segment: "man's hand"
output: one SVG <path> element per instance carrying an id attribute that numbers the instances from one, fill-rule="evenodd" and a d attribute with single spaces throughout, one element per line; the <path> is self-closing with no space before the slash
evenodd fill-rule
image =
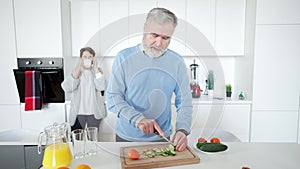
<path id="1" fill-rule="evenodd" d="M 138 127 L 143 133 L 147 134 L 154 133 L 154 128 L 159 134 L 159 135 L 163 136 L 164 134 L 159 125 L 158 125 L 154 119 L 147 119 L 145 118 L 143 119 L 139 122 L 137 126 L 138 126 Z"/>
<path id="2" fill-rule="evenodd" d="M 177 131 L 174 136 L 172 140 L 172 141 L 174 144 L 175 146 L 176 144 L 176 150 L 179 151 L 184 151 L 186 148 L 188 143 L 187 136 L 182 132 L 181 131 Z"/>

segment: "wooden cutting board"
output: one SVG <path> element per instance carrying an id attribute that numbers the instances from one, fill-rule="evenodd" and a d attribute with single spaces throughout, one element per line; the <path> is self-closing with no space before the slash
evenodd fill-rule
<path id="1" fill-rule="evenodd" d="M 120 156 L 122 169 L 140 169 L 153 168 L 164 167 L 181 165 L 188 164 L 192 164 L 199 163 L 200 161 L 199 157 L 192 151 L 190 147 L 189 147 L 184 151 L 180 152 L 176 151 L 176 156 L 169 156 L 165 157 L 160 155 L 155 156 L 154 158 L 150 158 L 143 155 L 143 151 L 150 150 L 154 148 L 164 148 L 168 147 L 168 146 L 167 142 L 163 144 L 155 144 L 145 145 L 126 147 L 121 147 L 120 150 Z M 127 157 L 128 151 L 130 150 L 133 149 L 137 150 L 140 154 L 140 158 L 137 160 L 132 160 Z"/>

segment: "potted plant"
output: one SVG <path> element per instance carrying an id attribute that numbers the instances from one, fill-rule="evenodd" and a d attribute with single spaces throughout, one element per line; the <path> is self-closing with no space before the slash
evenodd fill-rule
<path id="1" fill-rule="evenodd" d="M 232 88 L 231 84 L 227 84 L 226 87 L 226 97 L 231 97 L 232 92 Z"/>

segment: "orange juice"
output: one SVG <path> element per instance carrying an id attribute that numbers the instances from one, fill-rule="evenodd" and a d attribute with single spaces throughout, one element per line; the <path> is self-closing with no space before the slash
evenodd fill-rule
<path id="1" fill-rule="evenodd" d="M 44 154 L 43 163 L 42 163 L 45 168 L 50 169 L 55 169 L 59 167 L 66 166 L 67 166 L 71 163 L 72 159 L 72 157 L 69 146 L 67 143 L 56 143 L 46 147 Z"/>

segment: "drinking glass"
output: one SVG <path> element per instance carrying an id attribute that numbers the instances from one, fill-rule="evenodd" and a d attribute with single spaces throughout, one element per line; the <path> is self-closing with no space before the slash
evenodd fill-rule
<path id="1" fill-rule="evenodd" d="M 77 129 L 73 131 L 72 130 L 72 135 L 73 151 L 73 155 L 75 159 L 82 158 L 84 157 L 85 153 L 85 134 L 83 129 Z"/>
<path id="2" fill-rule="evenodd" d="M 98 135 L 98 128 L 96 127 L 87 127 L 85 131 L 86 133 L 86 154 L 89 155 L 95 155 L 97 153 L 97 149 Z"/>

